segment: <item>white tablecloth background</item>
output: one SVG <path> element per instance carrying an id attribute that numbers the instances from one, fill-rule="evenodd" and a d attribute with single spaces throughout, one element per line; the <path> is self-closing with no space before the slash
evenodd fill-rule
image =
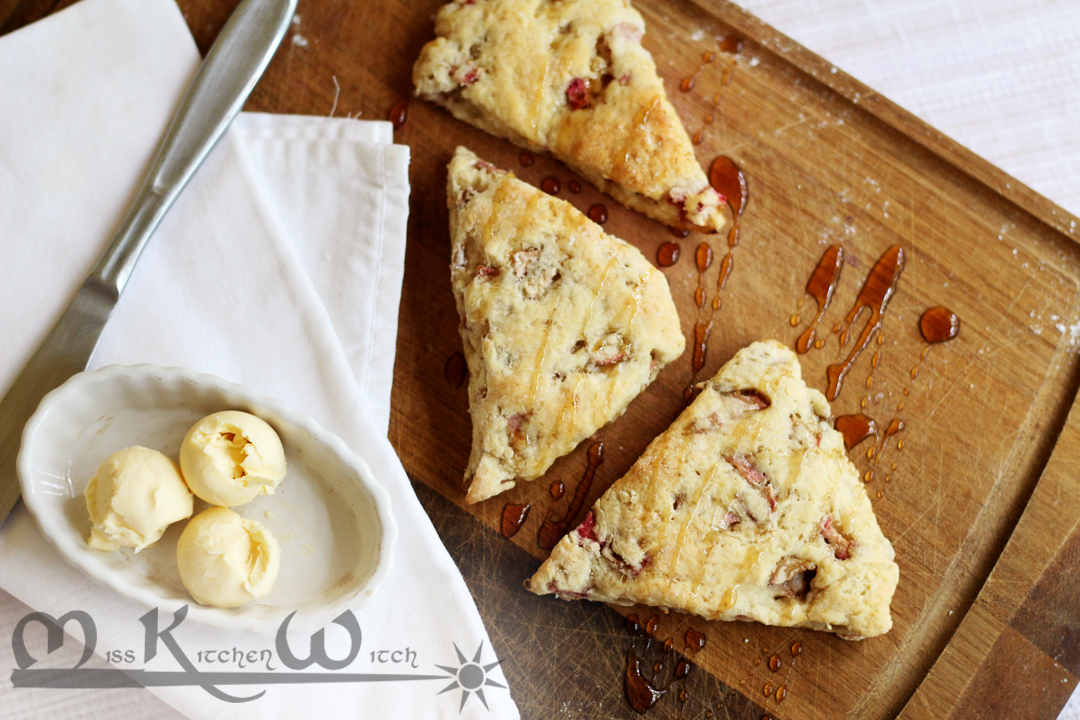
<path id="1" fill-rule="evenodd" d="M 1075 0 L 740 0 L 740 5 L 1075 214 L 1080 214 L 1080 22 L 1080 2 Z M 38 695 L 38 717 L 90 718 L 177 718 L 177 713 L 146 691 L 71 691 L 25 690 Z M 10 627 L 30 609 L 0 590 L 0 627 Z M 1080 720 L 1080 691 L 1063 710 L 1059 720 Z M 15 667 L 9 643 L 0 641 L 0 668 Z M 282 52 L 302 52 L 300 46 L 285 42 Z"/>

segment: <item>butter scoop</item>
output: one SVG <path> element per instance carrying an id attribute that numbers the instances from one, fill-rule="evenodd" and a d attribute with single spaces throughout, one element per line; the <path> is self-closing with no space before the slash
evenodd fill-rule
<path id="1" fill-rule="evenodd" d="M 248 503 L 261 493 L 272 494 L 286 474 L 286 459 L 280 438 L 270 425 L 256 416 L 242 411 L 224 411 L 204 417 L 190 429 L 183 441 L 180 452 L 180 466 L 187 484 L 195 495 L 214 505 L 230 507 Z"/>
<path id="2" fill-rule="evenodd" d="M 264 596 L 271 590 L 278 574 L 280 563 L 280 550 L 276 539 L 263 525 L 254 520 L 243 518 L 229 508 L 213 507 L 198 514 L 189 522 L 178 542 L 177 559 L 181 580 L 194 599 L 201 604 L 225 608 L 235 607 Z"/>
<path id="3" fill-rule="evenodd" d="M 92 549 L 112 551 L 122 547 L 132 547 L 137 552 L 158 540 L 171 523 L 192 516 L 193 499 L 175 463 L 158 451 L 139 446 L 134 446 L 114 453 L 104 460 L 86 487 L 84 494 L 93 526 L 87 544 Z"/>

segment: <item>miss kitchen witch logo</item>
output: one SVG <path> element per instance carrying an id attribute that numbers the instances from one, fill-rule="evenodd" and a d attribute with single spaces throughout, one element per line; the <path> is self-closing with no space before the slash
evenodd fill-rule
<path id="1" fill-rule="evenodd" d="M 483 662 L 483 642 L 469 660 L 454 643 L 456 663 L 434 666 L 444 674 L 390 673 L 354 673 L 342 672 L 361 656 L 362 633 L 358 621 L 351 611 L 346 611 L 331 621 L 348 632 L 350 650 L 344 658 L 334 659 L 327 654 L 323 628 L 310 635 L 307 657 L 299 657 L 288 642 L 287 631 L 295 612 L 289 615 L 278 628 L 273 651 L 267 650 L 242 652 L 238 649 L 200 651 L 193 656 L 202 664 L 235 664 L 242 668 L 260 664 L 264 671 L 206 671 L 197 667 L 172 634 L 186 618 L 189 607 L 185 605 L 175 612 L 170 626 L 160 629 L 157 607 L 138 619 L 144 629 L 143 663 L 148 663 L 157 656 L 161 645 L 180 666 L 180 671 L 154 671 L 143 669 L 83 668 L 92 656 L 97 642 L 97 627 L 88 612 L 75 610 L 56 618 L 44 612 L 32 612 L 17 622 L 12 635 L 12 646 L 17 666 L 11 673 L 11 682 L 15 688 L 50 688 L 54 689 L 195 686 L 224 702 L 239 703 L 255 701 L 267 694 L 265 689 L 250 695 L 232 695 L 219 686 L 258 686 L 317 683 L 402 683 L 440 680 L 449 683 L 434 694 L 460 690 L 459 713 L 473 694 L 487 708 L 484 688 L 506 689 L 504 685 L 490 678 L 489 674 L 501 661 Z M 64 626 L 73 621 L 81 627 L 85 646 L 81 659 L 71 668 L 33 668 L 38 661 L 27 649 L 25 637 L 28 626 L 35 622 L 46 629 L 46 655 L 55 652 L 64 644 Z M 417 651 L 406 648 L 394 650 L 374 650 L 364 654 L 374 665 L 419 669 Z M 105 657 L 115 664 L 135 662 L 135 651 L 110 651 Z M 301 672 L 318 665 L 324 672 Z"/>

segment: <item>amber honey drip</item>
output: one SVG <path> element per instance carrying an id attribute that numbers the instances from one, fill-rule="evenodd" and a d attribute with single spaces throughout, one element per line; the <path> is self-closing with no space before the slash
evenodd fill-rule
<path id="1" fill-rule="evenodd" d="M 552 520 L 550 510 L 538 533 L 538 542 L 540 547 L 547 550 L 553 549 L 560 539 L 569 531 L 574 520 L 582 508 L 586 499 L 597 470 L 604 460 L 604 442 L 594 442 L 588 449 L 588 464 L 578 484 L 566 514 L 559 520 Z"/>
<path id="2" fill-rule="evenodd" d="M 703 126 L 693 135 L 692 142 L 697 145 L 702 142 L 705 126 L 712 124 L 715 114 L 718 112 L 723 92 L 730 80 L 736 65 L 736 60 L 733 56 L 721 76 L 719 88 L 712 98 L 712 102 L 704 117 Z M 727 36 L 719 43 L 719 50 L 730 55 L 734 56 L 741 52 L 743 40 L 734 36 Z M 693 75 L 683 79 L 680 88 L 687 92 L 694 87 L 696 76 L 704 66 L 703 64 Z M 689 81 L 689 86 L 683 89 L 683 85 Z"/>
<path id="3" fill-rule="evenodd" d="M 560 191 L 561 185 L 557 178 L 553 176 L 546 176 L 541 183 L 541 189 L 546 193 L 550 195 L 557 195 Z"/>
<path id="4" fill-rule="evenodd" d="M 669 226 L 669 231 L 675 238 L 683 239 L 689 236 L 690 232 L 685 229 L 672 226 Z"/>
<path id="5" fill-rule="evenodd" d="M 904 267 L 904 254 L 900 245 L 894 245 L 878 260 L 868 276 L 851 310 L 844 319 L 840 333 L 840 346 L 846 347 L 848 335 L 854 322 L 865 308 L 870 310 L 871 315 L 846 359 L 841 362 L 830 365 L 827 370 L 829 385 L 826 395 L 830 401 L 835 400 L 841 390 L 844 378 L 857 358 L 869 343 L 874 334 L 880 330 L 888 303 L 895 291 L 897 283 Z"/>
<path id="6" fill-rule="evenodd" d="M 573 179 L 568 185 L 569 189 L 571 193 L 576 194 L 580 193 L 582 189 L 581 183 Z"/>
<path id="7" fill-rule="evenodd" d="M 625 618 L 624 625 L 625 628 L 630 635 L 635 636 L 640 635 L 642 630 L 638 616 L 635 614 L 630 614 Z"/>
<path id="8" fill-rule="evenodd" d="M 828 248 L 819 262 L 806 285 L 806 294 L 814 298 L 817 304 L 817 310 L 809 326 L 797 340 L 796 349 L 798 353 L 805 354 L 814 344 L 818 326 L 833 297 L 840 275 L 844 260 L 843 248 L 839 243 Z"/>
<path id="9" fill-rule="evenodd" d="M 645 628 L 648 635 L 654 635 L 656 632 L 659 626 L 660 619 L 658 615 L 654 615 L 647 620 Z"/>
<path id="10" fill-rule="evenodd" d="M 711 266 L 714 259 L 714 255 L 711 246 L 706 242 L 702 242 L 698 246 L 695 252 L 695 261 L 698 272 L 698 280 L 697 287 L 695 291 L 695 301 L 699 310 L 705 307 L 705 296 L 704 277 L 706 272 Z"/>
<path id="11" fill-rule="evenodd" d="M 673 640 L 669 638 L 669 639 L 664 642 L 663 647 L 664 652 L 669 653 L 673 650 L 674 644 Z"/>
<path id="12" fill-rule="evenodd" d="M 920 331 L 927 343 L 936 344 L 951 340 L 958 335 L 960 327 L 960 320 L 953 312 L 943 306 L 935 306 L 924 312 L 920 319 Z"/>
<path id="13" fill-rule="evenodd" d="M 518 532 L 526 521 L 531 507 L 529 504 L 515 504 L 507 503 L 504 507 L 501 520 L 501 533 L 504 538 L 511 538 Z"/>
<path id="14" fill-rule="evenodd" d="M 707 642 L 707 635 L 692 628 L 688 628 L 684 638 L 686 651 L 695 654 L 703 650 Z"/>
<path id="15" fill-rule="evenodd" d="M 715 53 L 710 51 L 703 53 L 701 62 L 696 69 L 691 75 L 684 77 L 680 83 L 680 90 L 685 93 L 691 91 L 695 86 L 697 77 L 703 69 L 715 59 Z"/>
<path id="16" fill-rule="evenodd" d="M 850 450 L 868 438 L 878 433 L 875 421 L 863 414 L 841 415 L 835 419 L 834 424 L 835 429 L 840 432 L 844 439 L 845 447 Z"/>
<path id="17" fill-rule="evenodd" d="M 744 175 L 740 168 L 729 156 L 718 156 L 710 166 L 709 176 L 710 186 L 725 198 L 732 212 L 732 226 L 728 235 L 728 245 L 730 249 L 738 246 L 739 232 L 739 221 L 748 200 L 748 186 Z"/>
<path id="18" fill-rule="evenodd" d="M 632 649 L 628 651 L 624 682 L 624 692 L 632 708 L 639 713 L 644 713 L 653 707 L 666 691 L 655 687 L 642 675 L 640 665 L 641 659 Z"/>
<path id="19" fill-rule="evenodd" d="M 775 673 L 778 672 L 782 665 L 782 660 L 778 654 L 773 654 L 769 661 L 769 667 L 771 671 Z"/>
<path id="20" fill-rule="evenodd" d="M 409 98 L 405 97 L 398 100 L 392 107 L 388 113 L 387 118 L 392 124 L 395 131 L 401 128 L 407 121 Z"/>
<path id="21" fill-rule="evenodd" d="M 608 219 L 608 211 L 606 206 L 602 204 L 595 204 L 588 210 L 588 217 L 594 222 L 599 225 L 602 225 L 606 223 Z"/>
<path id="22" fill-rule="evenodd" d="M 466 361 L 462 353 L 453 353 L 447 360 L 444 366 L 444 376 L 449 385 L 455 389 L 461 388 L 468 376 L 468 370 Z"/>
<path id="23" fill-rule="evenodd" d="M 565 493 L 565 484 L 560 480 L 554 480 L 549 487 L 549 492 L 552 499 L 557 501 L 562 498 Z"/>
<path id="24" fill-rule="evenodd" d="M 527 151 L 522 151 L 519 156 L 519 160 L 520 164 L 524 167 L 528 167 L 533 165 L 535 161 L 535 156 L 531 153 Z"/>
<path id="25" fill-rule="evenodd" d="M 670 267 L 676 263 L 680 257 L 681 249 L 678 243 L 668 241 L 662 244 L 657 251 L 657 264 L 661 267 Z"/>
<path id="26" fill-rule="evenodd" d="M 790 652 L 793 658 L 798 657 L 802 652 L 803 647 L 801 641 L 795 641 L 790 648 Z"/>
<path id="27" fill-rule="evenodd" d="M 706 307 L 705 274 L 714 260 L 713 250 L 707 242 L 700 243 L 696 252 L 696 263 L 698 270 L 698 282 L 694 297 L 699 310 L 698 321 L 695 325 L 695 332 L 690 383 L 684 392 L 684 400 L 689 401 L 693 396 L 693 386 L 699 373 L 706 363 L 709 338 L 713 329 L 716 311 L 721 308 L 723 291 L 734 267 L 734 250 L 739 242 L 739 221 L 749 199 L 748 188 L 744 174 L 735 162 L 727 156 L 720 156 L 715 159 L 710 168 L 710 185 L 727 200 L 732 216 L 732 227 L 727 237 L 728 250 L 721 262 L 714 295 L 707 315 L 702 312 Z"/>

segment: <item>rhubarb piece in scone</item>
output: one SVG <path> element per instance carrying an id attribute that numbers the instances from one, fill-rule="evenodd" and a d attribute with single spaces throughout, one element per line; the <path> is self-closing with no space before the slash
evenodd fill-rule
<path id="1" fill-rule="evenodd" d="M 773 341 L 755 343 L 737 353 L 711 380 L 701 384 L 702 392 L 663 434 L 654 440 L 637 463 L 600 498 L 580 526 L 563 538 L 527 585 L 533 592 L 626 605 L 637 603 L 694 614 L 712 620 L 753 620 L 772 625 L 831 631 L 848 640 L 881 635 L 891 628 L 890 604 L 899 576 L 892 546 L 880 530 L 865 489 L 846 453 L 841 435 L 826 422 L 831 410 L 823 394 L 804 385 L 795 353 Z"/>
<path id="2" fill-rule="evenodd" d="M 685 348 L 678 317 L 666 280 L 633 246 L 607 234 L 569 203 L 552 197 L 481 160 L 465 148 L 458 148 L 449 168 L 448 195 L 452 249 L 451 275 L 469 373 L 469 400 L 473 426 L 472 453 L 464 478 L 470 482 L 466 500 L 473 504 L 509 489 L 519 480 L 532 480 L 543 474 L 554 461 L 623 413 L 628 405 Z"/>
<path id="3" fill-rule="evenodd" d="M 441 8 L 436 19 L 436 38 L 424 47 L 412 73 L 417 95 L 442 105 L 460 119 L 530 150 L 547 151 L 622 204 L 672 226 L 711 232 L 723 228 L 725 199 L 712 188 L 695 158 L 692 145 L 665 92 L 651 55 L 640 44 L 645 30 L 643 18 L 624 0 L 457 0 Z"/>

